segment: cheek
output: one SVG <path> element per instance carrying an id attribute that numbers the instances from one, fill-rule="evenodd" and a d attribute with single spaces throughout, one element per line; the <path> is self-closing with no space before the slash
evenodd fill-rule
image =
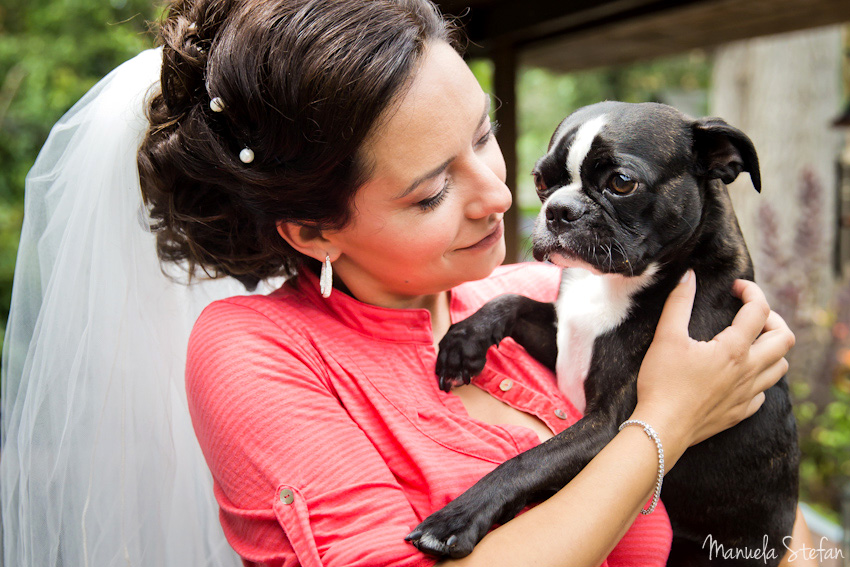
<path id="1" fill-rule="evenodd" d="M 455 212 L 457 206 L 449 196 L 442 204 L 432 211 L 424 212 L 417 210 L 402 211 L 381 218 L 373 217 L 368 224 L 364 223 L 359 228 L 359 238 L 361 243 L 368 241 L 367 247 L 372 255 L 376 255 L 392 262 L 404 262 L 408 264 L 422 264 L 442 255 L 453 247 L 458 228 Z"/>
<path id="2" fill-rule="evenodd" d="M 701 200 L 696 186 L 681 186 L 676 188 L 663 199 L 659 199 L 659 203 L 665 203 L 664 207 L 660 209 L 658 224 L 665 229 L 665 232 L 669 232 L 669 239 L 674 240 L 692 232 L 698 226 L 702 213 Z"/>
<path id="3" fill-rule="evenodd" d="M 415 220 L 406 224 L 405 229 L 408 238 L 409 248 L 422 258 L 440 256 L 452 248 L 458 231 L 457 216 L 454 212 L 456 205 L 448 198 L 438 209 L 417 216 Z"/>

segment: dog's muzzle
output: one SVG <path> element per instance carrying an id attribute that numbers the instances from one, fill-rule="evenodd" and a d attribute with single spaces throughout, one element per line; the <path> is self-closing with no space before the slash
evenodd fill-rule
<path id="1" fill-rule="evenodd" d="M 570 230 L 575 222 L 587 213 L 587 207 L 578 196 L 564 191 L 560 191 L 553 194 L 551 198 L 547 201 L 545 210 L 546 224 L 549 231 L 555 235 L 559 235 Z"/>

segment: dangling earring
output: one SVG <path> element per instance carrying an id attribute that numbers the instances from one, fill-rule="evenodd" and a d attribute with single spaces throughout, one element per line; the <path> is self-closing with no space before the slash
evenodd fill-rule
<path id="1" fill-rule="evenodd" d="M 321 294 L 324 298 L 328 298 L 331 294 L 333 288 L 332 285 L 332 268 L 330 259 L 327 253 L 326 257 L 322 266 L 320 276 L 320 288 Z"/>

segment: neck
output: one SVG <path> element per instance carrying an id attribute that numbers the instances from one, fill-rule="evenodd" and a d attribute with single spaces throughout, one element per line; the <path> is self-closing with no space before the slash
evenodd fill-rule
<path id="1" fill-rule="evenodd" d="M 753 279 L 753 268 L 750 256 L 737 220 L 725 185 L 717 179 L 706 184 L 706 204 L 698 227 L 691 238 L 678 251 L 675 257 L 667 261 L 672 269 L 667 272 L 676 282 L 688 268 L 693 268 L 699 279 L 729 279 L 729 286 L 735 278 Z"/>
<path id="2" fill-rule="evenodd" d="M 436 345 L 446 332 L 451 324 L 450 309 L 450 291 L 441 291 L 433 294 L 409 295 L 394 293 L 378 285 L 353 285 L 349 286 L 335 273 L 334 278 L 334 291 L 345 293 L 364 303 L 380 307 L 395 309 L 424 309 L 430 312 L 432 330 Z"/>

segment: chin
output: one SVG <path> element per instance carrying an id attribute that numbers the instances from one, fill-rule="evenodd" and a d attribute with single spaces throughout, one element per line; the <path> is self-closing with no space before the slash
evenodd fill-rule
<path id="1" fill-rule="evenodd" d="M 557 266 L 563 268 L 578 268 L 583 269 L 597 275 L 602 275 L 605 273 L 597 267 L 585 261 L 569 255 L 555 252 L 548 255 L 548 261 Z"/>
<path id="2" fill-rule="evenodd" d="M 506 248 L 504 240 L 503 240 L 491 249 L 483 253 L 480 258 L 462 264 L 459 274 L 460 278 L 455 285 L 470 281 L 482 280 L 492 274 L 492 272 L 504 262 L 506 255 Z"/>

